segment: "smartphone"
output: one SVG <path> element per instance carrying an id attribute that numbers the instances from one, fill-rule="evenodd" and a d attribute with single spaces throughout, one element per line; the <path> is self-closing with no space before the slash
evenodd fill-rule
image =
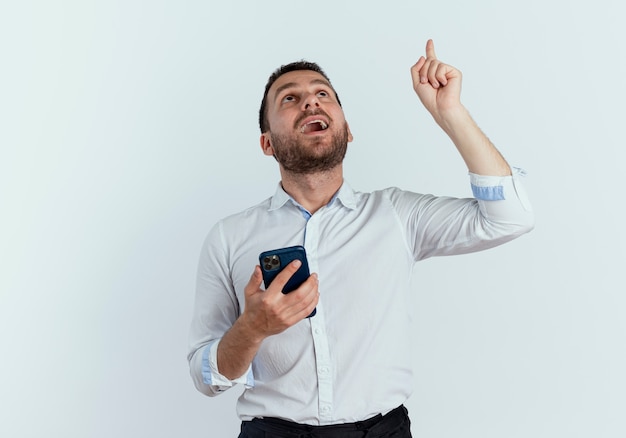
<path id="1" fill-rule="evenodd" d="M 259 256 L 259 260 L 262 272 L 265 288 L 267 289 L 279 272 L 291 262 L 297 259 L 301 261 L 301 265 L 288 281 L 283 288 L 282 293 L 286 294 L 298 288 L 310 275 L 305 248 L 300 245 L 289 247 L 262 252 Z M 316 308 L 308 317 L 310 318 L 316 314 Z"/>

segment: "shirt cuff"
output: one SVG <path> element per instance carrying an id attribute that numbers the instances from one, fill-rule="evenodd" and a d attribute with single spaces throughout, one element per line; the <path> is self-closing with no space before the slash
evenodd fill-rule
<path id="1" fill-rule="evenodd" d="M 243 375 L 238 378 L 231 380 L 220 374 L 218 370 L 217 361 L 217 351 L 220 340 L 216 340 L 206 346 L 202 354 L 202 372 L 203 382 L 208 385 L 214 386 L 219 392 L 223 391 L 237 384 L 244 384 L 248 388 L 254 387 L 254 379 L 251 366 L 249 366 L 247 371 Z"/>
<path id="2" fill-rule="evenodd" d="M 486 176 L 475 174 L 470 172 L 470 181 L 474 197 L 479 200 L 486 201 L 497 201 L 507 199 L 507 192 L 512 192 L 521 198 L 518 188 L 520 178 L 526 176 L 526 172 L 521 168 L 511 167 L 512 176 Z M 527 203 L 527 200 L 521 199 L 522 203 Z"/>
<path id="3" fill-rule="evenodd" d="M 470 173 L 470 177 L 474 194 L 485 217 L 495 221 L 517 223 L 521 218 L 525 222 L 532 223 L 532 207 L 521 180 L 525 175 L 525 171 L 519 168 L 512 168 L 512 175 L 508 176 L 483 176 Z"/>

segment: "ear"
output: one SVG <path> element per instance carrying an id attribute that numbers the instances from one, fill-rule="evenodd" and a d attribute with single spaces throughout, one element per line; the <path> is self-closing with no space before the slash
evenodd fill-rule
<path id="1" fill-rule="evenodd" d="M 348 142 L 352 142 L 353 140 L 353 136 L 350 130 L 349 125 L 346 121 L 346 128 L 348 135 Z"/>
<path id="2" fill-rule="evenodd" d="M 262 134 L 261 133 L 260 140 L 260 145 L 262 150 L 265 155 L 272 156 L 274 155 L 273 147 L 272 147 L 270 135 L 269 131 Z"/>

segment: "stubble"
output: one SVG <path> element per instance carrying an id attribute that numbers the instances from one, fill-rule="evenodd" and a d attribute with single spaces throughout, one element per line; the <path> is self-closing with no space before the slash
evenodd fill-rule
<path id="1" fill-rule="evenodd" d="M 329 139 L 325 136 L 313 136 L 306 138 L 299 137 L 295 135 L 290 135 L 270 134 L 274 151 L 274 157 L 286 171 L 295 174 L 311 174 L 315 173 L 326 172 L 336 167 L 342 163 L 347 151 L 348 137 L 348 129 L 346 123 L 342 129 L 332 134 L 329 145 L 323 144 Z"/>

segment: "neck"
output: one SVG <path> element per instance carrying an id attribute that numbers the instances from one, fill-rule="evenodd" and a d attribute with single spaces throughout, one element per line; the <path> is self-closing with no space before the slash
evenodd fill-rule
<path id="1" fill-rule="evenodd" d="M 321 172 L 310 174 L 295 174 L 288 172 L 281 168 L 282 186 L 285 191 L 297 202 L 308 211 L 312 214 L 328 203 L 339 189 L 343 183 L 343 179 L 342 166 L 338 167 L 325 172 Z"/>

